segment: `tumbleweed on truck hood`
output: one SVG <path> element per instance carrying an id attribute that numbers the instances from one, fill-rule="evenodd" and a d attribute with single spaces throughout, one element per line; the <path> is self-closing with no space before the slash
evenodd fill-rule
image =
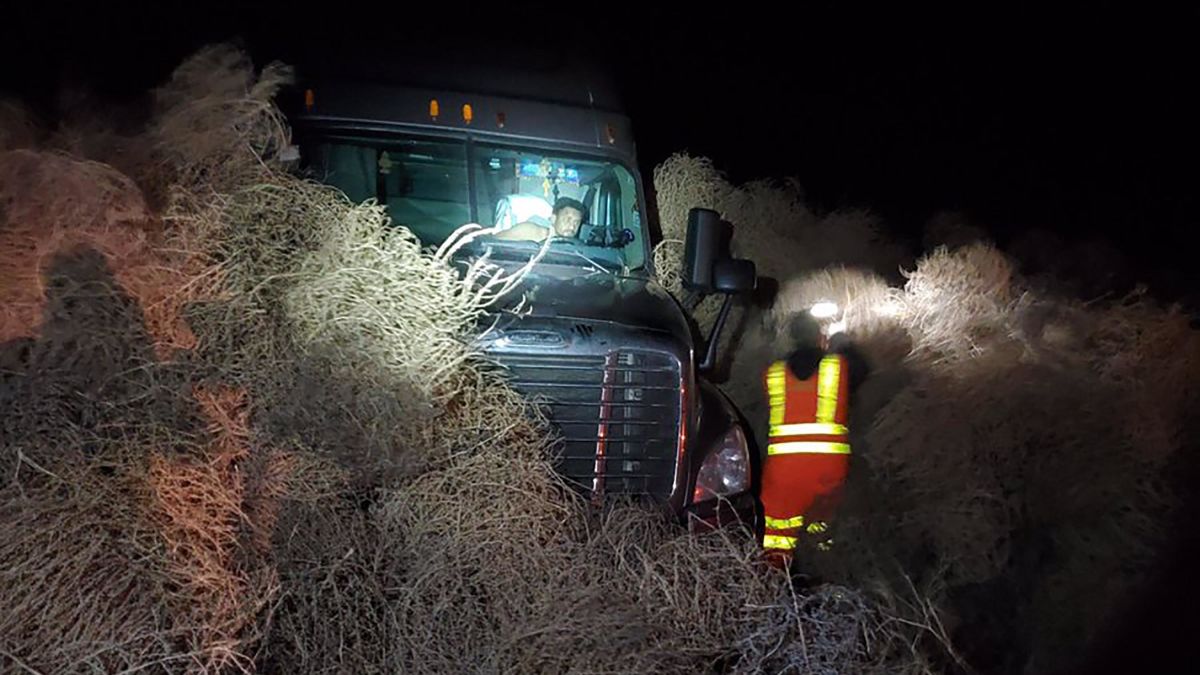
<path id="1" fill-rule="evenodd" d="M 692 332 L 681 309 L 671 295 L 656 282 L 650 279 L 595 274 L 565 279 L 532 274 L 520 289 L 495 308 L 499 310 L 511 309 L 520 301 L 523 293 L 529 317 L 543 319 L 575 319 L 616 323 L 634 329 L 664 333 L 686 349 L 693 344 Z"/>

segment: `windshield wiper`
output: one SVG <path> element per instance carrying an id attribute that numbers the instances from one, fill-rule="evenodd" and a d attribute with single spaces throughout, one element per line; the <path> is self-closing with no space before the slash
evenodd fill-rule
<path id="1" fill-rule="evenodd" d="M 546 255 L 556 255 L 568 258 L 576 258 L 585 262 L 595 271 L 601 273 L 608 273 L 619 272 L 623 267 L 623 265 L 609 261 L 600 261 L 592 258 L 586 255 L 573 246 L 565 250 L 561 249 L 557 250 L 551 248 Z"/>
<path id="2" fill-rule="evenodd" d="M 551 241 L 551 248 L 547 250 L 543 260 L 549 262 L 552 257 L 560 264 L 580 265 L 584 262 L 594 272 L 607 274 L 620 273 L 626 268 L 622 263 L 594 259 L 579 251 L 577 247 L 568 243 L 571 240 L 562 240 L 566 246 L 556 246 L 556 242 Z M 479 242 L 478 247 L 472 246 L 477 254 L 490 250 L 492 259 L 526 259 L 537 252 L 537 248 L 533 247 L 530 242 L 510 241 Z"/>
<path id="3" fill-rule="evenodd" d="M 491 241 L 475 243 L 463 249 L 477 255 L 490 252 L 493 259 L 527 259 L 537 254 L 540 247 L 532 246 L 524 242 L 502 242 Z"/>

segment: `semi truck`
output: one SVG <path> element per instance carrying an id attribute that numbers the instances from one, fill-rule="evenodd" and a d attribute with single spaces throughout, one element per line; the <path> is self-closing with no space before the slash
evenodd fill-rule
<path id="1" fill-rule="evenodd" d="M 425 245 L 436 247 L 466 222 L 489 227 L 550 226 L 563 203 L 580 210 L 578 229 L 564 237 L 556 232 L 522 286 L 523 293 L 493 308 L 480 348 L 516 389 L 542 408 L 558 436 L 552 459 L 563 478 L 595 499 L 629 497 L 653 501 L 693 526 L 758 525 L 757 484 L 759 454 L 737 408 L 708 378 L 714 366 L 720 329 L 732 301 L 756 288 L 754 264 L 730 256 L 731 225 L 710 210 L 694 209 L 689 213 L 683 280 L 692 300 L 714 293 L 726 296 L 717 326 L 705 337 L 676 298 L 658 282 L 652 252 L 655 210 L 647 205 L 647 188 L 638 167 L 631 121 L 614 101 L 604 79 L 581 75 L 521 77 L 460 68 L 420 70 L 419 77 L 389 82 L 307 78 L 297 86 L 287 110 L 304 172 L 340 189 L 353 201 L 373 199 L 386 208 L 393 224 L 410 229 Z M 480 238 L 458 251 L 456 261 L 466 265 L 484 255 L 495 265 L 520 267 L 541 249 L 542 241 L 506 238 L 499 235 Z M 513 311 L 517 297 L 524 297 L 524 311 Z"/>

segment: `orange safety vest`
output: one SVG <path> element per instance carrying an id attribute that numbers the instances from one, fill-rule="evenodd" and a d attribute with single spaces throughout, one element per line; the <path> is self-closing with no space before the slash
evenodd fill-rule
<path id="1" fill-rule="evenodd" d="M 763 467 L 761 499 L 765 516 L 764 549 L 788 557 L 795 548 L 800 533 L 820 534 L 825 532 L 838 502 L 851 451 L 846 424 L 848 411 L 849 373 L 846 358 L 837 354 L 823 357 L 814 376 L 804 380 L 795 376 L 784 361 L 775 362 L 767 370 L 765 381 L 770 408 L 770 423 L 767 455 Z M 824 541 L 819 546 L 825 549 L 832 541 Z"/>

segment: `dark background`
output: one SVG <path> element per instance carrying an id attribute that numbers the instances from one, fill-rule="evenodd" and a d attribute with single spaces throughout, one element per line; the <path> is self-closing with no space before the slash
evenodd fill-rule
<path id="1" fill-rule="evenodd" d="M 26 2 L 4 12 L 2 87 L 51 106 L 60 85 L 73 82 L 107 92 L 133 94 L 161 81 L 181 59 L 207 42 L 240 38 L 257 58 L 325 64 L 368 49 L 373 57 L 415 49 L 434 55 L 499 59 L 525 46 L 594 60 L 611 67 L 621 83 L 646 169 L 679 149 L 710 157 L 735 180 L 796 175 L 816 207 L 869 206 L 899 232 L 915 233 L 936 210 L 956 210 L 1002 239 L 1034 226 L 1074 236 L 1103 235 L 1137 258 L 1142 269 L 1191 268 L 1190 232 L 1198 219 L 1196 74 L 1200 10 L 1134 11 L 1134 6 L 1095 4 L 1067 9 L 973 6 L 969 9 L 872 7 L 849 3 L 809 3 L 783 10 L 770 3 L 732 5 L 732 10 L 701 9 L 699 4 L 519 2 L 488 3 L 298 4 L 212 1 L 205 3 L 38 5 Z M 1165 279 L 1182 291 L 1194 278 L 1185 272 Z"/>
<path id="2" fill-rule="evenodd" d="M 880 213 L 897 233 L 917 235 L 926 219 L 938 210 L 955 210 L 1004 241 L 1027 228 L 1044 228 L 1075 237 L 1105 236 L 1136 260 L 1141 275 L 1179 293 L 1192 289 L 1190 231 L 1200 219 L 1196 194 L 1198 134 L 1195 96 L 1200 10 L 1147 11 L 1110 3 L 1054 9 L 975 5 L 969 9 L 872 7 L 849 3 L 808 3 L 782 10 L 773 3 L 739 3 L 723 11 L 687 4 L 561 2 L 330 4 L 236 3 L 221 1 L 202 3 L 41 5 L 25 2 L 3 11 L 1 86 L 52 109 L 59 86 L 69 82 L 112 93 L 136 94 L 159 82 L 188 54 L 211 41 L 241 39 L 259 61 L 280 57 L 291 63 L 323 65 L 366 52 L 373 59 L 407 50 L 499 61 L 527 46 L 610 65 L 623 87 L 626 106 L 634 120 L 642 163 L 647 170 L 676 150 L 708 156 L 733 179 L 796 176 L 816 207 L 867 206 Z"/>

